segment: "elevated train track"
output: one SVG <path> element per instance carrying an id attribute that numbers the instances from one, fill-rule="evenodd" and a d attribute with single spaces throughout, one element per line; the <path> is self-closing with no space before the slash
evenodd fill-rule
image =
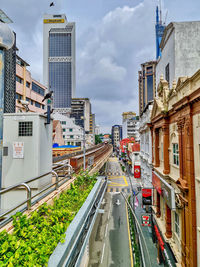
<path id="1" fill-rule="evenodd" d="M 69 163 L 72 167 L 74 172 L 77 173 L 82 168 L 83 168 L 83 160 L 84 154 L 83 156 L 83 151 L 79 151 L 74 153 L 61 156 L 53 158 L 53 169 L 55 170 L 63 164 Z M 96 166 L 97 162 L 103 158 L 105 154 L 106 154 L 112 149 L 112 145 L 103 143 L 104 144 L 97 145 L 91 148 L 86 150 L 85 156 L 86 168 L 91 168 Z"/>

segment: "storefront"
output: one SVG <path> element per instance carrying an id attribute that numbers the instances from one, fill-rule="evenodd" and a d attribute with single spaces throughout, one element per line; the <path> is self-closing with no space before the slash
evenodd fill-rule
<path id="1" fill-rule="evenodd" d="M 154 216 L 152 222 L 153 228 L 153 232 L 155 237 L 155 241 L 157 249 L 157 260 L 159 264 L 164 264 L 164 266 L 169 267 L 176 267 L 176 262 L 177 262 L 173 253 L 171 249 L 170 250 L 170 245 L 166 242 L 165 241 L 161 232 L 156 222 Z"/>
<path id="2" fill-rule="evenodd" d="M 175 266 L 176 260 L 174 255 L 170 247 L 170 246 L 165 240 L 163 236 L 164 235 L 168 238 L 172 238 L 171 212 L 172 211 L 176 210 L 175 199 L 175 195 L 174 188 L 170 185 L 163 179 L 159 173 L 154 170 L 152 173 L 152 184 L 154 188 L 154 198 L 153 205 L 156 206 L 156 211 L 152 219 L 152 232 L 153 240 L 156 244 L 158 251 L 158 253 L 157 258 L 159 263 L 163 263 L 165 267 L 166 266 Z M 160 218 L 161 214 L 160 200 L 161 196 L 165 204 L 165 216 L 164 214 L 165 221 L 165 225 L 166 229 L 165 234 L 161 232 L 158 225 L 156 221 L 156 218 Z"/>

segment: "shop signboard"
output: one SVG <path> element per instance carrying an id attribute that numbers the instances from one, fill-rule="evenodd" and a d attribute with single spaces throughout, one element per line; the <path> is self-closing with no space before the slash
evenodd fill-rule
<path id="1" fill-rule="evenodd" d="M 147 188 L 143 188 L 142 191 L 142 204 L 145 205 L 152 205 L 152 189 Z"/>
<path id="2" fill-rule="evenodd" d="M 151 226 L 151 214 L 142 214 L 141 217 L 142 222 L 142 226 Z"/>
<path id="3" fill-rule="evenodd" d="M 134 165 L 134 178 L 140 178 L 141 176 L 140 166 L 138 165 Z"/>
<path id="4" fill-rule="evenodd" d="M 154 172 L 152 172 L 152 183 L 153 185 L 160 195 L 161 195 L 162 191 L 161 186 L 161 181 L 160 180 Z"/>

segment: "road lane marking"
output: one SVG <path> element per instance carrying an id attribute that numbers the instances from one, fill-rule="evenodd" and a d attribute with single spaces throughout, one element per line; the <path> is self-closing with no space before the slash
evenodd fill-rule
<path id="1" fill-rule="evenodd" d="M 128 184 L 125 176 L 123 176 L 124 181 L 126 185 L 127 187 L 128 185 Z"/>
<path id="2" fill-rule="evenodd" d="M 106 226 L 105 237 L 107 236 L 108 224 L 108 222 Z"/>
<path id="3" fill-rule="evenodd" d="M 133 267 L 133 261 L 132 248 L 130 236 L 129 224 L 128 215 L 127 204 L 125 204 L 126 208 L 126 212 L 127 222 L 128 233 L 129 245 L 130 252 L 131 262 L 131 267 Z"/>
<path id="4" fill-rule="evenodd" d="M 105 244 L 104 242 L 103 248 L 101 260 L 101 264 L 102 264 L 104 255 Z"/>

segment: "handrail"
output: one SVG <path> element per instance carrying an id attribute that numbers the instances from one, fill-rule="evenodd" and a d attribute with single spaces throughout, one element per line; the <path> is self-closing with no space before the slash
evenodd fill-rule
<path id="1" fill-rule="evenodd" d="M 20 183 L 20 184 L 13 186 L 11 186 L 7 188 L 0 191 L 0 195 L 1 195 L 14 189 L 19 187 L 24 186 L 27 192 L 27 201 L 26 199 L 27 205 L 27 206 L 28 211 L 31 207 L 31 190 L 29 186 L 25 183 Z M 1 218 L 1 214 L 0 216 Z"/>
<path id="2" fill-rule="evenodd" d="M 22 202 L 5 212 L 1 214 L 0 215 L 0 219 L 18 208 L 24 204 L 27 203 L 27 210 L 30 210 L 32 205 L 32 204 L 31 200 L 42 193 L 48 189 L 49 189 L 55 185 L 55 189 L 53 190 L 57 190 L 63 183 L 59 185 L 60 182 L 72 176 L 66 176 L 63 178 L 59 180 L 59 177 L 56 171 L 54 170 L 52 170 L 52 171 L 38 177 L 32 178 L 22 183 L 17 184 L 4 189 L 0 191 L 0 195 L 2 195 L 12 190 L 24 186 L 27 192 L 27 196 L 26 200 Z M 44 188 L 38 192 L 38 193 L 33 196 L 32 195 L 31 189 L 28 183 L 32 182 L 45 176 L 49 174 L 51 174 L 55 175 L 56 179 L 56 182 L 49 185 Z M 64 166 L 69 166 L 69 164 L 68 164 Z M 70 164 L 71 168 L 73 167 Z"/>

